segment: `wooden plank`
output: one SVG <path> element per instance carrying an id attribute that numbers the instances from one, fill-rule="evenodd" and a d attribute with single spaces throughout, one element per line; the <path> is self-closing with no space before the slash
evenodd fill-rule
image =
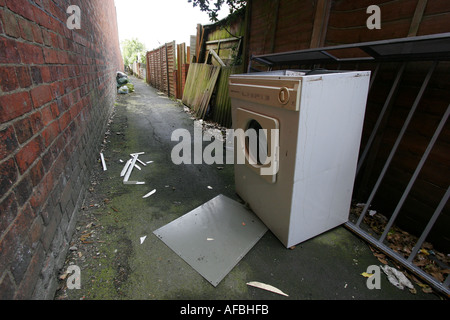
<path id="1" fill-rule="evenodd" d="M 223 67 L 227 66 L 225 64 L 216 52 L 212 49 L 210 49 L 209 52 L 216 60 L 222 67 Z"/>
<path id="2" fill-rule="evenodd" d="M 200 113 L 198 113 L 198 116 L 202 119 L 204 119 L 209 103 L 215 87 L 221 68 L 212 66 L 213 67 L 210 74 L 210 79 L 208 80 L 208 84 L 206 89 L 204 93 L 203 92 L 202 102 L 199 108 Z"/>
<path id="3" fill-rule="evenodd" d="M 413 16 L 409 32 L 408 33 L 408 37 L 415 36 L 416 36 L 425 10 L 427 4 L 427 0 L 418 0 L 417 4 L 416 9 Z"/>
<path id="4" fill-rule="evenodd" d="M 167 78 L 168 86 L 168 96 L 173 97 L 177 96 L 176 95 L 175 89 L 176 87 L 176 78 L 174 75 L 174 73 L 176 69 L 176 62 L 175 51 L 176 45 L 175 41 L 166 44 L 167 52 L 167 66 L 168 80 Z"/>
<path id="5" fill-rule="evenodd" d="M 273 1 L 273 3 L 275 7 L 273 11 L 273 21 L 271 25 L 272 30 L 268 52 L 273 53 L 274 51 L 276 38 L 276 34 L 278 23 L 279 10 L 280 4 L 280 0 L 275 0 L 277 1 Z"/>
<path id="6" fill-rule="evenodd" d="M 205 117 L 206 111 L 216 84 L 218 76 L 220 72 L 220 67 L 204 64 L 194 63 L 190 65 L 182 101 L 186 105 L 192 109 L 197 117 L 202 119 Z"/>
<path id="7" fill-rule="evenodd" d="M 324 35 L 326 32 L 326 27 L 328 22 L 331 4 L 331 2 L 327 0 L 317 0 L 316 5 L 316 9 L 311 38 L 310 44 L 310 48 L 315 48 L 319 47 L 323 45 Z"/>

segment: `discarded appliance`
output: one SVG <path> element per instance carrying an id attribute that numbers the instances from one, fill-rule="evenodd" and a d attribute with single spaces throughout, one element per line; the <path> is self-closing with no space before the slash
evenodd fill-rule
<path id="1" fill-rule="evenodd" d="M 232 106 L 233 130 L 242 129 L 245 133 L 254 128 L 257 138 L 256 148 L 251 148 L 251 135 L 241 135 L 235 143 L 235 156 L 246 158 L 241 164 L 235 162 L 235 177 L 236 191 L 251 209 L 286 247 L 290 247 L 346 222 L 348 218 L 362 130 L 370 75 L 369 71 L 352 72 L 319 70 L 280 70 L 278 71 L 231 75 L 229 79 L 229 90 Z"/>

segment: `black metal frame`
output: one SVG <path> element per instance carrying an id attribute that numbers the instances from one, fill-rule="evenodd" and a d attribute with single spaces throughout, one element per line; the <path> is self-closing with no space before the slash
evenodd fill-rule
<path id="1" fill-rule="evenodd" d="M 248 73 L 260 71 L 252 67 L 253 62 L 257 62 L 267 66 L 271 69 L 276 66 L 313 63 L 368 62 L 408 61 L 419 60 L 423 61 L 428 60 L 450 60 L 450 33 L 437 34 L 422 36 L 402 38 L 370 42 L 359 43 L 326 47 L 261 55 L 251 56 L 248 68 Z M 366 54 L 366 56 L 353 58 L 337 58 L 331 51 L 342 50 L 346 49 L 359 49 Z"/>

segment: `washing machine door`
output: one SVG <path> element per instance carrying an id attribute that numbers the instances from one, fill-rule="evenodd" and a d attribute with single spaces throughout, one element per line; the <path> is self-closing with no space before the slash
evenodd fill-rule
<path id="1" fill-rule="evenodd" d="M 235 133 L 236 143 L 236 164 L 245 165 L 268 182 L 275 183 L 279 166 L 279 121 L 274 118 L 241 108 L 237 108 Z"/>

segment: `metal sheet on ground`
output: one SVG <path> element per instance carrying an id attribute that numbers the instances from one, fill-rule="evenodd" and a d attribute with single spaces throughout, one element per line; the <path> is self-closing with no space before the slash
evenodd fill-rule
<path id="1" fill-rule="evenodd" d="M 214 286 L 217 286 L 220 282 L 238 263 L 242 259 L 267 231 L 267 227 L 262 223 L 256 215 L 241 204 L 223 195 L 220 195 L 153 232 L 157 236 L 178 255 Z"/>

